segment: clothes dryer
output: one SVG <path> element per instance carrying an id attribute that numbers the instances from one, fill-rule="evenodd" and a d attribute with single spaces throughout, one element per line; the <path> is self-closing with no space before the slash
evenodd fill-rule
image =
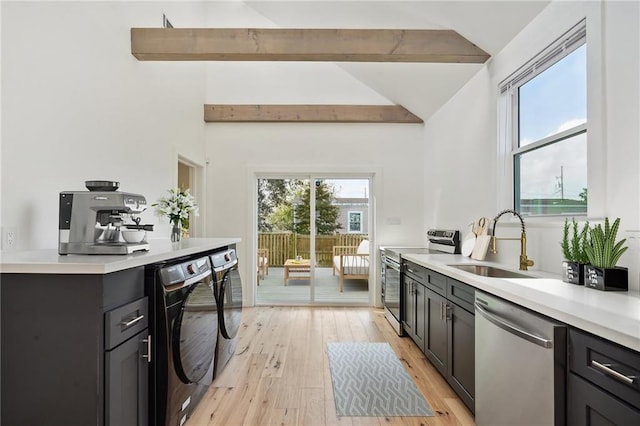
<path id="1" fill-rule="evenodd" d="M 215 350 L 219 333 L 218 326 L 219 322 L 212 270 L 208 255 L 174 264 L 162 264 L 150 265 L 147 269 L 147 292 L 153 301 L 152 332 L 153 337 L 150 382 L 150 424 L 159 426 L 184 424 L 212 381 L 215 367 Z"/>
<path id="2" fill-rule="evenodd" d="M 242 285 L 238 270 L 238 261 L 235 248 L 231 248 L 211 255 L 211 262 L 214 272 L 215 293 L 217 298 L 219 327 L 215 361 L 215 370 L 214 377 L 218 377 L 223 370 L 234 353 L 238 339 L 238 334 L 241 324 L 242 300 Z"/>

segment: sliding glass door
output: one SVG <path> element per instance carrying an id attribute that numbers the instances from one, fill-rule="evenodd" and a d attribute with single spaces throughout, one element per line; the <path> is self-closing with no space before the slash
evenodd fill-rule
<path id="1" fill-rule="evenodd" d="M 256 178 L 257 198 L 257 272 L 256 303 L 276 305 L 303 304 L 329 304 L 366 305 L 369 301 L 368 287 L 369 265 L 369 205 L 370 179 L 306 176 L 282 177 L 265 177 Z"/>

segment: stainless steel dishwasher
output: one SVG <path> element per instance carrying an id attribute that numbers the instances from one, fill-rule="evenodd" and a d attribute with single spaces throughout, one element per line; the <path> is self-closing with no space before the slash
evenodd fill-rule
<path id="1" fill-rule="evenodd" d="M 522 425 L 565 425 L 566 365 L 566 325 L 550 319 L 494 296 L 476 291 L 475 304 L 475 364 L 476 407 L 475 418 L 477 426 Z"/>

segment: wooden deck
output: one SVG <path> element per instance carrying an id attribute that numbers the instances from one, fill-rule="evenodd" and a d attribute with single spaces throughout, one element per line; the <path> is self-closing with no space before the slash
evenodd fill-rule
<path id="1" fill-rule="evenodd" d="M 344 292 L 339 292 L 339 276 L 332 276 L 332 268 L 322 267 L 315 267 L 315 301 L 311 303 L 310 292 L 310 279 L 296 279 L 293 272 L 289 278 L 287 286 L 284 286 L 284 272 L 282 267 L 269 267 L 269 275 L 260 280 L 260 284 L 257 288 L 256 299 L 256 305 L 305 305 L 314 304 L 330 306 L 334 305 L 363 306 L 369 306 L 369 288 L 367 280 L 344 279 Z"/>

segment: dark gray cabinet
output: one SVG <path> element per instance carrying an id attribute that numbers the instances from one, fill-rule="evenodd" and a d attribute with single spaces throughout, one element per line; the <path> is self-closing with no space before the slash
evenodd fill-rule
<path id="1" fill-rule="evenodd" d="M 567 420 L 569 425 L 640 425 L 640 353 L 572 327 L 569 331 L 569 370 L 567 392 Z"/>
<path id="2" fill-rule="evenodd" d="M 146 425 L 146 395 L 147 383 L 146 358 L 139 358 L 146 355 L 147 324 L 146 299 L 144 293 L 144 268 L 140 267 L 103 275 L 63 274 L 2 274 L 0 283 L 1 309 L 1 425 Z M 134 320 L 143 314 L 143 319 Z"/>
<path id="3" fill-rule="evenodd" d="M 425 348 L 424 353 L 434 366 L 439 370 L 442 375 L 446 377 L 447 368 L 448 337 L 446 316 L 448 315 L 448 309 L 446 298 L 427 288 L 426 317 L 426 327 Z"/>
<path id="4" fill-rule="evenodd" d="M 402 278 L 402 316 L 401 314 L 402 328 L 404 333 L 413 339 L 415 337 L 416 305 L 414 301 L 414 291 L 415 281 L 411 278 L 405 275 Z"/>
<path id="5" fill-rule="evenodd" d="M 105 425 L 148 425 L 148 378 L 149 370 L 147 362 L 148 352 L 147 344 L 149 337 L 146 329 L 113 350 L 106 353 L 105 358 Z"/>
<path id="6" fill-rule="evenodd" d="M 403 319 L 403 329 L 414 341 L 424 352 L 425 336 L 425 295 L 426 289 L 423 284 L 409 277 L 405 277 L 404 291 L 405 309 Z"/>
<path id="7" fill-rule="evenodd" d="M 403 277 L 405 301 L 404 308 L 405 319 L 403 326 L 407 333 L 422 350 L 430 361 L 443 376 L 465 404 L 473 413 L 475 406 L 475 320 L 473 307 L 475 291 L 473 287 L 408 261 L 404 261 Z"/>
<path id="8" fill-rule="evenodd" d="M 447 325 L 448 346 L 447 369 L 446 377 L 449 383 L 466 405 L 474 412 L 475 386 L 475 318 L 474 314 L 451 302 L 450 307 L 450 315 Z"/>
<path id="9" fill-rule="evenodd" d="M 148 298 L 145 297 L 105 313 L 105 425 L 148 425 L 148 393 L 149 383 L 148 379 L 150 355 L 150 337 L 148 331 Z"/>

